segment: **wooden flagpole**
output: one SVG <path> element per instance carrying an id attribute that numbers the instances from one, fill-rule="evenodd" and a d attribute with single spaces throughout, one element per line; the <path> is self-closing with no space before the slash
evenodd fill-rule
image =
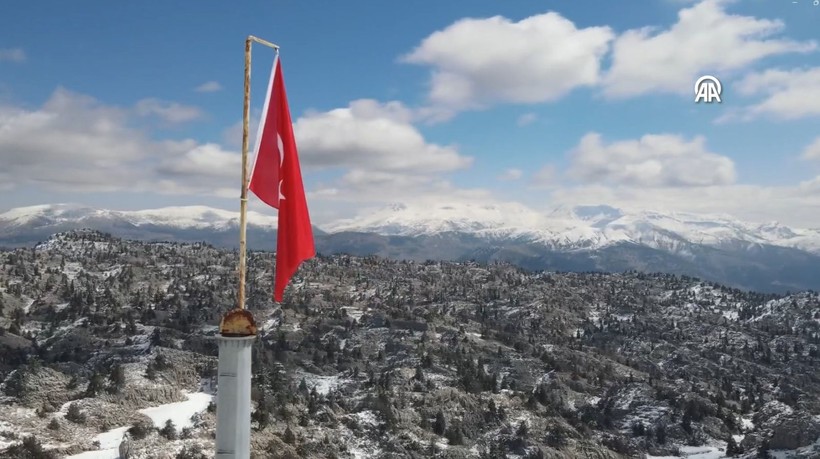
<path id="1" fill-rule="evenodd" d="M 216 423 L 216 459 L 246 459 L 250 457 L 251 449 L 251 412 L 252 346 L 257 334 L 257 329 L 251 312 L 245 309 L 245 290 L 247 250 L 246 244 L 247 200 L 249 183 L 248 163 L 250 98 L 251 47 L 253 41 L 276 49 L 278 54 L 278 46 L 252 36 L 248 36 L 245 43 L 244 107 L 243 120 L 242 159 L 242 179 L 240 209 L 240 245 L 238 306 L 224 315 L 220 324 L 220 335 L 217 339 L 219 348 Z"/>
<path id="2" fill-rule="evenodd" d="M 237 297 L 238 309 L 245 309 L 247 246 L 246 234 L 247 220 L 247 197 L 249 184 L 248 167 L 250 100 L 251 49 L 252 41 L 275 49 L 278 54 L 279 46 L 265 40 L 249 35 L 246 39 L 244 60 L 245 64 L 244 85 L 243 125 L 242 144 L 242 179 L 240 203 L 240 221 L 239 274 L 239 288 Z"/>

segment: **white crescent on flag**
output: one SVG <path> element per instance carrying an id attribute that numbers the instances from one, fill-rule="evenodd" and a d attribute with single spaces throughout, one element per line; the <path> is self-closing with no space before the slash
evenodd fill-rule
<path id="1" fill-rule="evenodd" d="M 280 133 L 277 132 L 277 144 L 279 152 L 280 160 L 280 171 L 284 163 L 284 145 L 283 140 Z M 282 190 L 283 179 L 280 179 L 278 184 L 279 190 L 279 199 L 285 199 L 284 193 L 283 195 Z"/>

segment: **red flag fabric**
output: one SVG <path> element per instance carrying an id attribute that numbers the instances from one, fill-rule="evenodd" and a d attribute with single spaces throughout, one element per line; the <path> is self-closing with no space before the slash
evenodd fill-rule
<path id="1" fill-rule="evenodd" d="M 277 247 L 275 272 L 274 301 L 281 302 L 285 288 L 302 262 L 315 256 L 314 238 L 306 201 L 290 113 L 282 75 L 281 62 L 277 55 L 274 64 L 256 139 L 255 160 L 251 174 L 249 189 L 264 202 L 278 210 Z"/>

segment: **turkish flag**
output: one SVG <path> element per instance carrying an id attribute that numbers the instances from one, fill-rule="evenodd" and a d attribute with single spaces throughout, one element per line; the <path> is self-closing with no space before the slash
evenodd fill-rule
<path id="1" fill-rule="evenodd" d="M 264 202 L 278 210 L 277 250 L 276 257 L 274 296 L 274 301 L 281 302 L 285 288 L 302 262 L 315 256 L 314 238 L 306 201 L 296 146 L 279 56 L 275 58 L 256 141 L 254 165 L 251 174 L 249 189 Z"/>

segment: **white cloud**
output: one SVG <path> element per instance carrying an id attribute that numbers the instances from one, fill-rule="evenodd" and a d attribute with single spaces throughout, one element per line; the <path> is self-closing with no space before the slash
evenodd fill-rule
<path id="1" fill-rule="evenodd" d="M 156 116 L 165 121 L 171 123 L 183 123 L 201 118 L 203 115 L 202 111 L 196 107 L 183 105 L 175 102 L 168 102 L 153 98 L 149 98 L 138 101 L 135 108 L 137 114 L 144 116 Z"/>
<path id="2" fill-rule="evenodd" d="M 11 48 L 9 49 L 0 49 L 0 62 L 6 61 L 9 62 L 24 62 L 27 57 L 23 49 L 17 48 Z"/>
<path id="3" fill-rule="evenodd" d="M 820 176 L 816 176 L 815 178 L 805 181 L 800 182 L 799 186 L 799 190 L 806 193 L 812 194 L 816 196 L 820 196 Z"/>
<path id="4" fill-rule="evenodd" d="M 818 137 L 804 149 L 801 155 L 801 158 L 807 160 L 820 160 L 820 137 Z"/>
<path id="5" fill-rule="evenodd" d="M 820 176 L 813 180 L 790 186 L 762 186 L 743 184 L 689 188 L 679 187 L 657 188 L 648 193 L 645 188 L 634 186 L 612 186 L 596 185 L 560 188 L 551 193 L 549 199 L 550 205 L 597 205 L 602 203 L 626 209 L 688 212 L 712 214 L 727 214 L 748 222 L 768 222 L 774 220 L 798 227 L 820 227 Z"/>
<path id="6" fill-rule="evenodd" d="M 224 150 L 221 146 L 211 143 L 199 145 L 192 141 L 188 141 L 183 149 L 186 153 L 162 160 L 157 168 L 157 172 L 173 176 L 197 176 L 203 179 L 220 178 L 230 179 L 238 176 L 241 172 L 241 155 L 235 152 Z"/>
<path id="7" fill-rule="evenodd" d="M 221 91 L 222 87 L 220 83 L 216 81 L 208 81 L 196 87 L 194 91 L 206 93 Z"/>
<path id="8" fill-rule="evenodd" d="M 417 189 L 431 182 L 429 178 L 421 175 L 409 175 L 359 168 L 355 168 L 348 171 L 342 178 L 341 183 L 347 186 L 345 188 L 352 188 L 364 192 L 393 189 L 394 190 L 404 190 Z"/>
<path id="9" fill-rule="evenodd" d="M 92 98 L 70 92 L 64 89 L 57 89 L 40 110 L 30 111 L 11 106 L 0 106 L 0 154 L 7 156 L 3 162 L 4 166 L 67 162 L 117 163 L 121 161 L 132 161 L 141 157 L 146 140 L 140 133 L 126 128 L 127 111 L 102 105 Z"/>
<path id="10" fill-rule="evenodd" d="M 792 120 L 805 117 L 820 115 L 820 66 L 808 69 L 781 70 L 773 69 L 748 75 L 735 85 L 734 89 L 741 95 L 750 96 L 764 96 L 762 101 L 739 110 L 728 113 L 717 120 L 728 121 L 738 119 L 746 121 L 767 115 L 773 118 L 784 120 Z"/>
<path id="11" fill-rule="evenodd" d="M 33 110 L 0 104 L 0 189 L 6 192 L 30 188 L 76 192 L 117 192 L 195 195 L 204 204 L 215 198 L 236 199 L 239 190 L 238 154 L 214 144 L 200 144 L 192 140 L 154 141 L 143 131 L 129 127 L 133 109 L 107 106 L 91 98 L 59 89 L 43 106 Z M 567 204 L 607 204 L 627 208 L 731 214 L 750 221 L 778 220 L 795 226 L 820 226 L 820 177 L 787 186 L 767 187 L 732 183 L 734 172 L 730 161 L 707 151 L 701 138 L 685 139 L 675 136 L 645 136 L 640 139 L 608 143 L 591 133 L 571 155 L 574 167 L 581 165 L 597 183 L 568 187 L 556 182 L 556 167 L 549 165 L 532 176 L 534 182 L 539 176 L 544 186 L 539 193 L 523 191 L 518 200 L 537 208 Z M 382 145 L 377 135 L 370 160 L 360 157 L 319 161 L 320 165 L 334 165 L 341 169 L 341 176 L 307 188 L 314 223 L 347 217 L 369 205 L 380 206 L 390 202 L 464 202 L 490 204 L 506 199 L 489 189 L 457 187 L 446 179 L 446 174 L 468 164 L 470 159 L 451 160 L 449 168 L 431 167 L 426 158 L 404 170 L 384 164 L 394 144 Z M 398 106 L 361 102 L 344 109 L 339 122 L 356 130 L 357 123 L 389 130 L 395 125 L 402 126 L 407 114 Z M 636 177 L 627 172 L 642 161 L 660 161 L 660 172 Z M 306 115 L 303 120 L 334 120 L 333 112 Z M 310 162 L 310 141 L 300 143 L 303 163 Z M 602 157 L 623 167 L 601 169 L 596 164 Z M 691 160 L 683 169 L 667 157 Z M 432 144 L 423 138 L 416 150 L 424 150 Z M 695 169 L 700 169 L 701 178 L 693 177 Z M 320 156 L 328 153 L 314 150 Z M 677 186 L 655 187 L 664 184 Z"/>
<path id="12" fill-rule="evenodd" d="M 537 188 L 552 188 L 556 186 L 556 177 L 557 171 L 555 166 L 551 164 L 547 164 L 537 171 L 533 176 L 531 181 L 531 185 Z"/>
<path id="13" fill-rule="evenodd" d="M 518 118 L 517 122 L 518 126 L 525 126 L 529 125 L 533 123 L 538 119 L 538 115 L 535 113 L 525 113 Z"/>
<path id="14" fill-rule="evenodd" d="M 443 146 L 427 142 L 419 131 L 409 122 L 412 113 L 397 102 L 381 104 L 371 100 L 359 100 L 353 102 L 347 107 L 320 113 L 312 113 L 298 119 L 293 125 L 302 163 L 307 167 L 322 168 L 348 167 L 401 174 L 427 174 L 448 172 L 469 167 L 473 158 L 462 156 L 454 146 Z"/>
<path id="15" fill-rule="evenodd" d="M 730 14 L 725 11 L 726 5 L 733 2 L 724 0 L 705 0 L 693 6 L 682 9 L 678 15 L 678 21 L 668 29 L 662 30 L 648 27 L 625 32 L 616 39 L 613 46 L 613 62 L 604 79 L 604 94 L 611 97 L 628 97 L 653 92 L 664 92 L 687 94 L 692 93 L 694 81 L 704 73 L 713 74 L 720 78 L 727 74 L 744 68 L 767 57 L 787 53 L 805 53 L 817 49 L 817 41 L 798 42 L 784 38 L 772 38 L 785 29 L 782 21 Z"/>
<path id="16" fill-rule="evenodd" d="M 410 123 L 416 117 L 414 111 L 408 108 L 398 101 L 381 102 L 371 99 L 360 99 L 350 102 L 349 107 L 354 113 L 356 117 L 364 119 L 378 119 L 382 118 L 400 123 Z"/>
<path id="17" fill-rule="evenodd" d="M 154 141 L 144 131 L 130 127 L 134 110 L 105 105 L 90 97 L 58 88 L 42 107 L 33 110 L 9 105 L 0 105 L 0 162 L 3 166 L 3 173 L 0 177 L 6 190 L 29 186 L 66 192 L 110 192 L 121 191 L 219 195 L 239 179 L 239 166 L 233 171 L 227 169 L 238 162 L 230 160 L 231 154 L 214 145 L 200 145 L 193 140 L 171 141 Z"/>
<path id="18" fill-rule="evenodd" d="M 428 142 L 411 121 L 418 115 L 398 102 L 381 103 L 371 100 L 355 100 L 348 107 L 322 112 L 311 112 L 295 120 L 294 130 L 303 170 L 308 172 L 320 170 L 341 171 L 341 176 L 328 183 L 322 183 L 311 190 L 311 195 L 331 202 L 381 203 L 433 194 L 444 195 L 458 194 L 460 191 L 445 180 L 444 175 L 471 167 L 472 158 L 462 155 L 455 146 L 445 146 Z"/>
<path id="19" fill-rule="evenodd" d="M 227 145 L 236 146 L 237 150 L 241 148 L 243 128 L 243 120 L 240 119 L 222 131 L 221 137 L 223 144 Z M 261 108 L 251 112 L 249 122 L 249 149 L 252 151 L 254 147 L 257 130 L 261 115 Z"/>
<path id="20" fill-rule="evenodd" d="M 5 189 L 23 189 L 32 187 L 63 192 L 121 192 L 183 194 L 234 198 L 239 191 L 240 155 L 235 151 L 213 143 L 202 144 L 192 139 L 158 141 L 151 138 L 145 130 L 133 127 L 138 108 L 108 106 L 90 97 L 59 89 L 41 108 L 29 109 L 0 104 L 0 164 L 4 165 L 0 178 Z M 469 167 L 473 159 L 461 154 L 456 147 L 431 144 L 409 121 L 414 114 L 399 103 L 379 103 L 367 100 L 354 101 L 347 108 L 308 114 L 296 120 L 295 131 L 304 171 L 322 169 L 332 175 L 325 182 L 310 186 L 311 196 L 322 196 L 326 204 L 336 202 L 382 202 L 386 200 L 445 193 L 454 196 L 472 193 L 456 188 L 445 180 L 445 174 Z"/>
<path id="21" fill-rule="evenodd" d="M 535 103 L 555 100 L 578 87 L 595 85 L 599 78 L 599 63 L 614 33 L 607 27 L 578 28 L 570 21 L 554 11 L 529 17 L 516 22 L 500 16 L 483 19 L 462 19 L 424 39 L 413 51 L 401 58 L 405 62 L 433 66 L 429 98 L 435 110 L 446 111 L 480 107 L 484 104 L 500 102 Z"/>
<path id="22" fill-rule="evenodd" d="M 605 145 L 598 133 L 589 133 L 582 138 L 579 144 L 570 154 L 572 162 L 570 173 L 573 177 L 584 182 L 647 187 L 690 187 L 732 184 L 735 178 L 734 164 L 730 158 L 710 152 L 705 148 L 705 138 L 697 137 L 689 141 L 678 135 L 646 135 L 637 140 L 616 141 Z"/>
<path id="23" fill-rule="evenodd" d="M 630 30 L 616 36 L 609 27 L 578 28 L 569 20 L 554 12 L 531 16 L 517 22 L 500 16 L 480 19 L 466 17 L 428 36 L 413 50 L 399 59 L 404 62 L 432 67 L 428 105 L 415 111 L 417 118 L 435 122 L 449 119 L 461 110 L 478 109 L 497 103 L 514 103 L 527 104 L 549 102 L 559 99 L 578 87 L 601 87 L 605 95 L 614 99 L 661 92 L 691 95 L 694 82 L 699 76 L 708 73 L 727 78 L 768 57 L 791 53 L 810 53 L 818 48 L 817 41 L 797 41 L 779 36 L 785 27 L 782 21 L 728 13 L 726 9 L 734 0 L 704 0 L 692 5 L 688 0 L 679 12 L 677 22 L 667 28 L 647 27 Z M 605 74 L 601 74 L 601 61 L 611 48 L 612 64 Z M 530 113 L 519 118 L 519 125 L 530 124 L 535 118 Z"/>
<path id="24" fill-rule="evenodd" d="M 506 181 L 512 181 L 519 180 L 523 175 L 523 171 L 519 169 L 514 168 L 510 168 L 505 170 L 498 178 L 499 180 Z"/>
<path id="25" fill-rule="evenodd" d="M 820 227 L 820 175 L 814 179 L 785 186 L 763 186 L 743 184 L 733 184 L 697 187 L 667 187 L 650 189 L 636 185 L 615 185 L 597 184 L 574 186 L 563 186 L 559 183 L 541 187 L 538 192 L 531 191 L 512 199 L 487 189 L 461 189 L 444 182 L 421 188 L 409 182 L 400 185 L 410 189 L 392 188 L 387 180 L 378 184 L 385 187 L 384 194 L 374 194 L 372 186 L 360 189 L 345 183 L 338 187 L 328 187 L 308 194 L 313 209 L 336 209 L 346 205 L 345 211 L 334 213 L 322 222 L 328 222 L 357 214 L 366 217 L 387 204 L 403 204 L 417 208 L 434 210 L 450 203 L 462 210 L 460 205 L 487 206 L 497 207 L 501 217 L 509 221 L 514 220 L 518 209 L 529 215 L 543 215 L 558 206 L 593 205 L 607 204 L 627 210 L 655 210 L 663 212 L 685 212 L 730 215 L 750 223 L 777 221 L 797 227 Z M 551 166 L 544 169 L 553 173 L 556 169 Z"/>
<path id="26" fill-rule="evenodd" d="M 458 187 L 447 181 L 437 177 L 428 179 L 418 176 L 407 176 L 371 171 L 353 170 L 334 185 L 321 186 L 311 190 L 307 195 L 313 204 L 328 207 L 344 204 L 350 205 L 351 211 L 361 212 L 363 208 L 371 206 L 378 208 L 390 203 L 414 203 L 446 200 L 455 202 L 464 201 L 484 200 L 488 202 L 497 198 L 489 189 Z"/>

